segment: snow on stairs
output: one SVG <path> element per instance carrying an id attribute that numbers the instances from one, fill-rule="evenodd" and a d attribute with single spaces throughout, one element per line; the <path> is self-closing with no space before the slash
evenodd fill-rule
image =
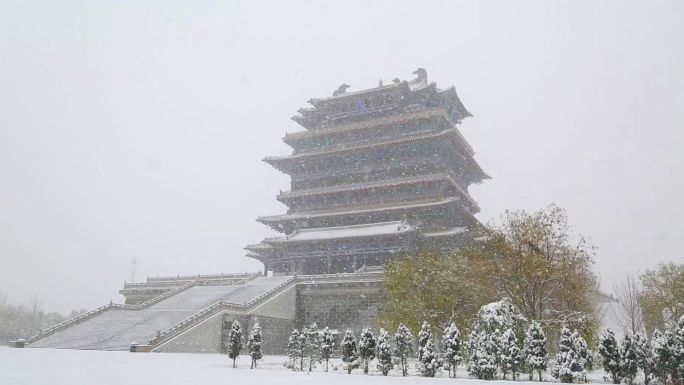
<path id="1" fill-rule="evenodd" d="M 149 341 L 149 344 L 154 348 L 166 343 L 187 330 L 201 323 L 216 314 L 224 310 L 230 310 L 246 313 L 298 282 L 296 277 L 263 277 L 257 279 L 226 297 L 197 313 L 165 330 Z"/>
<path id="2" fill-rule="evenodd" d="M 156 338 L 158 332 L 167 330 L 199 313 L 218 302 L 232 303 L 234 306 L 243 307 L 291 279 L 290 277 L 260 277 L 238 285 L 216 286 L 201 286 L 203 282 L 196 282 L 194 286 L 186 289 L 142 309 L 131 306 L 114 305 L 82 321 L 39 339 L 34 337 L 28 347 L 96 350 L 128 350 L 132 342 L 145 343 Z"/>

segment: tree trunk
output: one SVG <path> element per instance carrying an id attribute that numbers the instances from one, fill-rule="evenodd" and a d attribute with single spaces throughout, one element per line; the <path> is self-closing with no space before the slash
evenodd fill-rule
<path id="1" fill-rule="evenodd" d="M 542 381 L 542 370 L 538 370 L 539 380 L 541 383 Z"/>
<path id="2" fill-rule="evenodd" d="M 233 368 L 236 368 L 236 358 L 233 358 Z"/>

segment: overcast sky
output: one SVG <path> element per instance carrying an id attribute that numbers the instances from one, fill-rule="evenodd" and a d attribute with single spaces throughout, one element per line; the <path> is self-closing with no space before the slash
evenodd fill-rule
<path id="1" fill-rule="evenodd" d="M 285 133 L 303 129 L 289 119 L 313 97 L 327 97 L 343 82 L 353 91 L 377 86 L 378 80 L 411 79 L 413 70 L 422 66 L 440 87 L 455 85 L 462 102 L 475 115 L 459 127 L 476 152 L 476 159 L 493 179 L 470 189 L 483 211 L 476 216 L 483 222 L 497 219 L 505 208 L 535 211 L 553 202 L 567 209 L 575 231 L 587 235 L 599 249 L 595 266 L 607 288 L 627 271 L 643 270 L 660 261 L 680 261 L 684 255 L 684 26 L 684 1 L 397 2 L 357 1 L 322 2 L 134 1 L 4 1 L 0 2 L 0 289 L 12 303 L 22 303 L 37 295 L 47 310 L 65 311 L 124 301 L 117 292 L 130 277 L 131 258 L 140 257 L 138 276 L 257 271 L 263 265 L 245 257 L 243 247 L 273 233 L 255 221 L 256 216 L 285 213 L 286 207 L 274 199 L 280 189 L 289 189 L 289 178 L 261 161 L 264 156 L 287 154 L 292 150 L 280 141 Z"/>

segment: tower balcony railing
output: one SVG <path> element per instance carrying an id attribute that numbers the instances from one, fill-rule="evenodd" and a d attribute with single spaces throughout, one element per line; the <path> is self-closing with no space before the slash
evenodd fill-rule
<path id="1" fill-rule="evenodd" d="M 226 274 L 220 273 L 222 274 L 218 274 L 202 275 L 201 274 L 195 275 L 186 275 L 182 276 L 180 275 L 176 276 L 148 277 L 147 280 L 148 282 L 169 281 L 192 280 L 214 279 L 233 278 L 244 278 L 249 276 L 253 273 L 236 273 Z"/>
<path id="2" fill-rule="evenodd" d="M 321 258 L 334 257 L 334 258 L 358 255 L 381 254 L 404 252 L 413 250 L 413 247 L 406 245 L 398 245 L 396 246 L 387 246 L 377 247 L 359 248 L 344 250 L 330 251 L 332 250 L 324 251 L 313 251 L 307 252 L 299 251 L 288 253 L 285 255 L 272 257 L 272 260 L 287 260 L 285 261 L 300 259 Z"/>
<path id="3" fill-rule="evenodd" d="M 375 142 L 380 142 L 390 140 L 396 140 L 417 135 L 422 135 L 442 131 L 435 127 L 425 127 L 418 130 L 408 130 L 404 132 L 394 133 L 388 135 L 364 138 L 331 145 L 327 143 L 323 143 L 316 146 L 311 146 L 297 150 L 293 153 L 300 154 L 322 150 L 322 149 L 329 150 L 341 150 L 356 147 Z"/>
<path id="4" fill-rule="evenodd" d="M 449 175 L 442 173 L 437 174 L 433 174 L 391 179 L 360 183 L 357 183 L 320 188 L 294 191 L 289 190 L 281 191 L 277 198 L 282 199 L 310 195 L 314 195 L 333 192 L 339 192 L 359 190 L 363 189 L 396 185 L 408 183 L 437 181 L 446 179 Z"/>

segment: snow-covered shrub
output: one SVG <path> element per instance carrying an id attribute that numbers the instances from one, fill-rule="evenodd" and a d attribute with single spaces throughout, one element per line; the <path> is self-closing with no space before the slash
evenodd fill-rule
<path id="1" fill-rule="evenodd" d="M 527 320 L 513 304 L 509 298 L 505 298 L 500 301 L 487 304 L 482 306 L 479 311 L 475 322 L 473 328 L 476 332 L 485 331 L 489 333 L 511 329 L 515 332 L 522 331 Z"/>

